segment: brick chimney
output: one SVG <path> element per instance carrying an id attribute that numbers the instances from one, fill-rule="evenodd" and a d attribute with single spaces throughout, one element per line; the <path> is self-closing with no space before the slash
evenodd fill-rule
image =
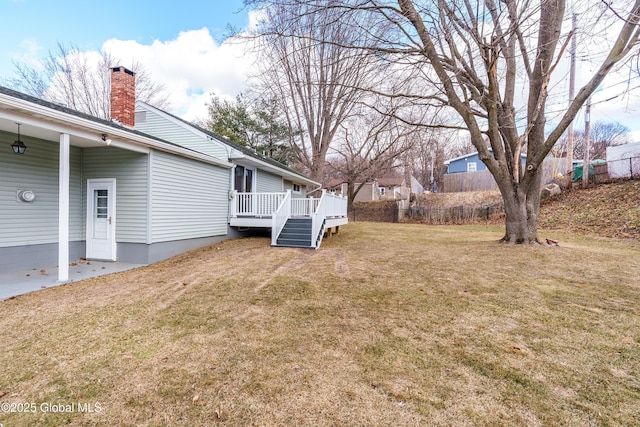
<path id="1" fill-rule="evenodd" d="M 135 123 L 135 73 L 123 67 L 115 67 L 111 69 L 111 84 L 110 111 L 111 119 L 119 122 L 129 127 L 133 127 Z"/>

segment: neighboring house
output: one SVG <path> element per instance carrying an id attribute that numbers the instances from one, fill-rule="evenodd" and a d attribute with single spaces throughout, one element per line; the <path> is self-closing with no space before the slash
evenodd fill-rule
<path id="1" fill-rule="evenodd" d="M 380 178 L 376 180 L 380 200 L 390 200 L 407 199 L 410 194 L 421 194 L 424 192 L 424 188 L 413 175 L 410 178 L 410 186 L 404 177 L 398 177 Z"/>
<path id="2" fill-rule="evenodd" d="M 406 199 L 409 193 L 409 188 L 405 184 L 405 179 L 402 177 L 385 177 L 383 178 L 379 178 L 374 181 L 374 184 L 377 188 L 378 200 L 387 200 Z"/>
<path id="3" fill-rule="evenodd" d="M 58 262 L 60 282 L 68 280 L 68 260 L 82 257 L 145 264 L 155 262 L 185 251 L 237 236 L 248 227 L 267 227 L 272 229 L 272 244 L 318 248 L 324 230 L 346 223 L 346 199 L 329 196 L 318 199 L 304 199 L 306 186 L 316 187 L 320 184 L 280 164 L 143 103 L 135 102 L 134 74 L 121 67 L 112 69 L 112 121 L 100 119 L 5 88 L 0 87 L 0 269 L 36 267 Z M 294 216 L 305 217 L 302 232 L 289 231 Z M 12 144 L 19 151 L 17 140 L 27 146 L 23 154 L 14 154 Z"/>
<path id="4" fill-rule="evenodd" d="M 360 189 L 356 194 L 354 201 L 365 201 L 378 200 L 377 192 L 377 188 L 373 182 L 366 182 Z M 332 181 L 328 183 L 326 187 L 329 192 L 334 195 L 348 197 L 348 183 L 340 180 Z M 355 183 L 354 188 L 360 187 L 360 183 Z"/>
<path id="5" fill-rule="evenodd" d="M 411 187 L 408 186 L 404 177 L 388 177 L 378 178 L 364 184 L 356 194 L 354 201 L 398 200 L 402 200 L 407 199 L 410 193 L 419 194 L 423 193 L 424 189 L 415 177 L 411 176 Z M 348 183 L 338 180 L 327 184 L 327 190 L 334 194 L 347 196 L 348 190 Z M 355 183 L 355 188 L 359 187 L 360 183 Z"/>
<path id="6" fill-rule="evenodd" d="M 498 189 L 494 176 L 489 172 L 484 163 L 480 160 L 477 152 L 476 152 L 445 161 L 444 163 L 447 167 L 447 172 L 443 178 L 443 192 L 457 192 L 476 191 Z M 566 157 L 546 157 L 542 165 L 542 184 L 546 184 L 557 180 L 567 171 L 566 162 Z M 521 154 L 521 173 L 526 169 L 526 154 Z"/>
<path id="7" fill-rule="evenodd" d="M 449 174 L 467 172 L 473 172 L 487 170 L 485 164 L 480 160 L 478 152 L 475 152 L 444 161 L 444 163 L 447 167 L 447 173 Z M 521 155 L 523 169 L 526 165 L 526 154 Z"/>

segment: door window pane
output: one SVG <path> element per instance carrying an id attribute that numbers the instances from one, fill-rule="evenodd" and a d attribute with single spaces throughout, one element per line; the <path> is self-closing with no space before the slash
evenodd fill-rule
<path id="1" fill-rule="evenodd" d="M 94 198 L 95 214 L 96 218 L 107 218 L 108 214 L 108 190 L 94 190 Z"/>
<path id="2" fill-rule="evenodd" d="M 249 192 L 253 191 L 252 190 L 253 170 L 249 169 L 245 169 L 245 190 L 243 191 Z"/>
<path id="3" fill-rule="evenodd" d="M 239 192 L 244 192 L 244 180 L 245 168 L 241 166 L 236 166 L 235 170 L 234 183 L 234 189 Z"/>

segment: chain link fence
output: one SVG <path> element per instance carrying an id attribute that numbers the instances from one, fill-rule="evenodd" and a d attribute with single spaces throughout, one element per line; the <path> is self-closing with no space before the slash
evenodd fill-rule
<path id="1" fill-rule="evenodd" d="M 640 178 L 640 156 L 633 156 L 624 158 L 611 160 L 607 161 L 607 170 L 609 179 L 636 179 Z"/>

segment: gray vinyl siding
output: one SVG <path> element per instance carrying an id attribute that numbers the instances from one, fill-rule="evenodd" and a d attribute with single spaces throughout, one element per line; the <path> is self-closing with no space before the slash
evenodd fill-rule
<path id="1" fill-rule="evenodd" d="M 299 198 L 305 198 L 306 196 L 306 185 L 300 184 L 300 192 L 293 193 L 292 194 L 294 197 Z M 285 179 L 284 184 L 284 191 L 288 190 L 292 190 L 292 193 L 293 191 L 293 182 Z"/>
<path id="2" fill-rule="evenodd" d="M 10 144 L 17 138 L 15 134 L 0 132 L 0 247 L 5 247 L 54 243 L 58 242 L 59 142 L 41 140 L 30 137 L 22 139 L 28 147 L 24 155 L 16 155 L 11 150 Z M 81 168 L 82 150 L 76 147 L 70 147 L 70 240 L 83 240 L 81 186 Z M 17 190 L 32 190 L 37 198 L 31 203 L 17 201 Z"/>
<path id="3" fill-rule="evenodd" d="M 256 192 L 260 193 L 283 192 L 283 180 L 281 176 L 275 175 L 265 171 L 259 169 L 257 170 L 256 187 Z"/>
<path id="4" fill-rule="evenodd" d="M 190 131 L 166 118 L 152 111 L 138 109 L 136 112 L 146 111 L 146 121 L 141 123 L 136 123 L 135 129 L 153 136 L 190 149 L 212 156 L 220 160 L 228 161 L 228 155 L 226 150 L 223 146 L 195 133 Z"/>
<path id="5" fill-rule="evenodd" d="M 83 217 L 86 222 L 86 179 L 116 178 L 116 242 L 146 243 L 147 237 L 147 199 L 148 177 L 148 154 L 128 151 L 114 147 L 84 148 L 83 189 Z"/>
<path id="6" fill-rule="evenodd" d="M 229 205 L 229 169 L 212 165 L 154 150 L 151 157 L 152 203 L 152 226 L 151 239 L 153 243 L 175 240 L 224 235 L 227 233 L 227 220 Z"/>

